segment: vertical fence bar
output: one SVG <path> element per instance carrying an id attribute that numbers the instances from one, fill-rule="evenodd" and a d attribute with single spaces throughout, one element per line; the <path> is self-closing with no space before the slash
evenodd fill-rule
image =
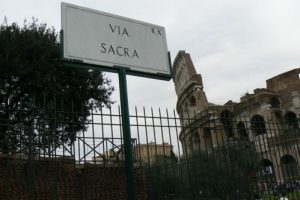
<path id="1" fill-rule="evenodd" d="M 149 146 L 148 131 L 147 117 L 145 109 L 145 107 L 143 107 L 143 116 L 144 120 L 145 134 L 146 138 L 147 152 L 147 160 L 148 166 L 150 169 L 150 157 Z"/>
<path id="2" fill-rule="evenodd" d="M 138 163 L 139 161 L 139 165 L 140 167 L 142 166 L 141 151 L 141 146 L 140 129 L 139 118 L 137 110 L 137 107 L 135 107 L 135 117 L 134 115 L 136 123 L 137 135 L 137 145 L 134 147 L 136 148 L 135 153 L 135 158 Z"/>
<path id="3" fill-rule="evenodd" d="M 29 115 L 31 115 L 29 118 L 30 121 L 31 119 L 28 129 L 28 135 L 29 133 L 28 140 L 28 168 L 29 186 L 29 198 L 30 200 L 34 200 L 35 199 L 34 192 L 35 188 L 34 175 L 34 158 L 33 145 L 34 127 L 34 112 L 35 112 L 33 107 L 32 104 L 29 111 Z"/>
<path id="4" fill-rule="evenodd" d="M 101 132 L 103 142 L 102 149 L 103 155 L 104 157 L 102 158 L 104 163 L 104 166 L 107 166 L 107 162 L 108 154 L 109 153 L 105 147 L 106 147 L 107 141 L 105 141 L 104 128 L 104 116 L 103 109 L 101 106 L 100 110 L 101 114 L 100 116 Z"/>
<path id="5" fill-rule="evenodd" d="M 95 133 L 95 128 L 94 113 L 94 108 L 91 109 L 92 121 L 91 120 L 92 124 L 92 135 L 93 151 L 93 156 L 92 161 L 94 165 L 95 163 L 96 155 L 96 151 L 95 147 L 96 148 Z"/>

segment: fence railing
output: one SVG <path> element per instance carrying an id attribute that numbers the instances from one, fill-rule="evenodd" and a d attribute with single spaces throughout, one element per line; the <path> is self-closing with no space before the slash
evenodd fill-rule
<path id="1" fill-rule="evenodd" d="M 298 121 L 294 119 L 288 121 L 256 115 L 235 117 L 214 112 L 205 112 L 180 118 L 172 111 L 157 109 L 135 108 L 130 115 L 130 119 L 132 152 L 134 160 L 135 182 L 139 199 L 252 199 L 258 196 L 263 199 L 275 199 L 281 195 L 287 195 L 291 199 L 300 199 L 299 153 L 300 135 Z M 14 109 L 0 107 L 0 196 L 8 199 L 126 199 L 125 160 L 123 145 L 123 141 L 121 113 L 119 108 L 102 109 L 86 111 L 80 110 L 80 106 L 60 104 L 58 100 L 54 103 L 43 105 L 20 106 Z"/>

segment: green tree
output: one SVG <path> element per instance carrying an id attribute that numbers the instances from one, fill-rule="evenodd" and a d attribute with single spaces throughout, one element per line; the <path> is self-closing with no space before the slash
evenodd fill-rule
<path id="1" fill-rule="evenodd" d="M 232 143 L 217 147 L 210 151 L 203 151 L 199 150 L 191 153 L 186 157 L 177 162 L 169 158 L 160 157 L 155 164 L 149 168 L 148 178 L 150 179 L 152 193 L 156 199 L 169 199 L 172 193 L 176 198 L 209 200 L 213 199 L 220 200 L 243 199 L 251 199 L 256 192 L 256 180 L 255 175 L 259 168 L 259 157 L 253 145 L 249 143 L 242 143 L 237 141 Z"/>
<path id="2" fill-rule="evenodd" d="M 178 164 L 178 160 L 175 154 L 174 154 L 172 150 L 170 156 L 157 156 L 153 164 L 146 167 L 147 176 L 149 181 L 149 187 L 152 192 L 152 198 L 155 199 L 172 199 L 173 196 L 178 196 L 181 191 L 182 187 L 180 179 L 180 169 Z"/>
<path id="3" fill-rule="evenodd" d="M 198 199 L 250 199 L 255 193 L 255 186 L 256 182 L 255 175 L 259 168 L 259 157 L 255 150 L 255 148 L 249 144 L 235 142 L 233 143 L 224 145 L 214 149 L 212 152 L 196 151 L 188 158 L 187 162 L 188 162 L 186 171 L 190 172 L 190 176 L 186 180 L 193 197 L 198 197 Z"/>
<path id="4" fill-rule="evenodd" d="M 87 129 L 86 125 L 91 109 L 98 109 L 104 106 L 110 106 L 112 102 L 110 96 L 114 90 L 108 78 L 104 77 L 102 73 L 96 70 L 72 68 L 65 67 L 61 61 L 59 52 L 60 46 L 58 39 L 58 35 L 54 28 L 48 28 L 46 24 L 38 23 L 36 19 L 29 23 L 25 22 L 22 28 L 15 23 L 9 25 L 5 22 L 1 24 L 0 29 L 0 138 L 0 151 L 10 153 L 18 151 L 30 153 L 50 153 L 55 149 L 63 145 L 70 145 L 75 139 L 77 132 Z"/>

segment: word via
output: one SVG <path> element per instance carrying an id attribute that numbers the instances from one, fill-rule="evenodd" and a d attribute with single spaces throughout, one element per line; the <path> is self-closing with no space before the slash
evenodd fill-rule
<path id="1" fill-rule="evenodd" d="M 122 27 L 118 25 L 114 25 L 114 26 L 111 24 L 109 24 L 110 30 L 113 32 L 111 33 L 116 33 L 121 36 L 127 35 L 125 36 L 129 37 L 129 34 L 125 26 L 123 29 Z"/>
<path id="2" fill-rule="evenodd" d="M 134 50 L 131 50 L 125 47 L 119 46 L 113 47 L 115 46 L 104 43 L 102 43 L 100 44 L 101 48 L 101 53 L 106 54 L 112 54 L 114 55 L 127 57 L 131 58 L 135 58 L 139 59 L 139 57 L 137 52 L 134 48 Z"/>

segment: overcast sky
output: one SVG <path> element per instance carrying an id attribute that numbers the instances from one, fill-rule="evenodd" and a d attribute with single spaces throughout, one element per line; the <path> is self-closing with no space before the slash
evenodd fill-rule
<path id="1" fill-rule="evenodd" d="M 257 88 L 265 87 L 265 80 L 284 72 L 300 66 L 300 0 L 213 0 L 188 0 L 184 1 L 174 0 L 170 1 L 158 0 L 144 1 L 146 0 L 64 0 L 66 2 L 93 9 L 164 26 L 166 30 L 168 48 L 171 52 L 172 62 L 179 50 L 184 50 L 190 54 L 196 68 L 197 72 L 201 74 L 204 82 L 204 89 L 210 103 L 223 104 L 229 100 L 238 101 L 243 94 Z M 21 26 L 25 18 L 30 20 L 33 16 L 60 31 L 61 16 L 60 5 L 61 1 L 57 0 L 0 0 L 0 8 L 1 22 L 6 15 L 9 23 L 18 22 Z M 175 108 L 177 98 L 174 87 L 173 81 L 163 81 L 127 76 L 128 82 L 129 102 L 130 106 L 162 108 Z M 107 73 L 107 76 L 112 77 L 116 90 L 112 98 L 118 102 L 118 84 L 116 75 Z"/>

